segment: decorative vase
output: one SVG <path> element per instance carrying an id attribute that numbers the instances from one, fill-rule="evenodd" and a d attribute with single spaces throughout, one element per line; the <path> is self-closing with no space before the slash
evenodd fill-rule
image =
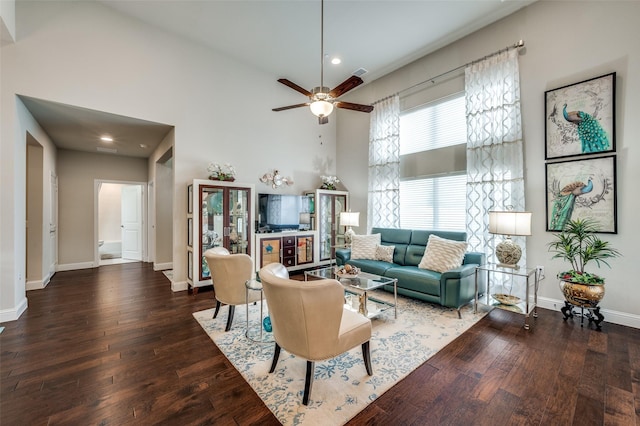
<path id="1" fill-rule="evenodd" d="M 566 300 L 573 305 L 588 308 L 595 308 L 603 298 L 605 293 L 605 286 L 600 284 L 591 285 L 589 284 L 575 283 L 570 281 L 560 280 L 560 288 Z"/>
<path id="2" fill-rule="evenodd" d="M 320 189 L 335 190 L 336 190 L 336 186 L 331 184 L 326 184 L 326 183 L 322 185 Z"/>
<path id="3" fill-rule="evenodd" d="M 227 181 L 231 182 L 235 181 L 235 177 L 221 176 L 209 176 L 209 180 Z"/>

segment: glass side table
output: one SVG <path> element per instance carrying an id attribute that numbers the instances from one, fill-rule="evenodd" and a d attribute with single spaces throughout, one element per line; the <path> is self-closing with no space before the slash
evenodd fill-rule
<path id="1" fill-rule="evenodd" d="M 539 279 L 538 272 L 536 268 L 519 267 L 518 269 L 500 266 L 497 264 L 487 264 L 476 267 L 475 274 L 475 306 L 474 311 L 476 314 L 479 304 L 519 313 L 525 316 L 524 328 L 529 331 L 529 316 L 537 317 L 537 295 L 539 284 Z M 511 294 L 511 290 L 508 294 L 492 290 L 491 274 L 501 274 L 506 275 L 512 280 L 517 277 L 523 277 L 526 282 L 524 293 Z M 480 295 L 478 289 L 479 273 L 486 273 L 487 289 L 485 295 Z"/>
<path id="2" fill-rule="evenodd" d="M 273 343 L 274 341 L 273 334 L 270 332 L 266 332 L 263 327 L 263 321 L 265 317 L 264 311 L 263 288 L 261 282 L 255 279 L 250 279 L 245 282 L 246 292 L 246 301 L 249 300 L 250 291 L 260 291 L 260 316 L 257 322 L 258 328 L 260 330 L 256 330 L 255 321 L 252 326 L 249 315 L 249 303 L 246 303 L 246 327 L 245 336 L 251 341 L 257 343 Z"/>

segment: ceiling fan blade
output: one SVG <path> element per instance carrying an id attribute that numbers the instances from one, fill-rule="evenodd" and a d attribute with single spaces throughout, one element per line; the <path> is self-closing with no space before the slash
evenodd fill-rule
<path id="1" fill-rule="evenodd" d="M 290 81 L 286 79 L 282 78 L 277 80 L 279 82 L 309 97 L 312 96 L 312 93 L 305 89 Z"/>
<path id="2" fill-rule="evenodd" d="M 338 101 L 334 103 L 335 107 L 344 109 L 348 109 L 356 111 L 370 113 L 374 108 L 373 106 L 353 103 L 341 101 Z"/>
<path id="3" fill-rule="evenodd" d="M 363 80 L 358 76 L 352 75 L 329 92 L 329 95 L 335 99 L 339 97 L 343 94 L 362 84 Z"/>
<path id="4" fill-rule="evenodd" d="M 276 112 L 285 110 L 297 108 L 307 106 L 310 104 L 308 103 L 300 103 L 302 104 L 298 104 L 281 107 L 277 108 L 273 108 L 272 111 L 276 111 Z"/>

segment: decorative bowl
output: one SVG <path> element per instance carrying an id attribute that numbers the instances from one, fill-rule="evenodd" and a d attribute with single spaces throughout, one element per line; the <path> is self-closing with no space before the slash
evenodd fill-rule
<path id="1" fill-rule="evenodd" d="M 502 304 L 505 305 L 511 306 L 516 305 L 522 301 L 519 297 L 507 294 L 498 293 L 496 294 L 492 294 L 492 297 Z"/>
<path id="2" fill-rule="evenodd" d="M 358 274 L 354 274 L 338 273 L 336 271 L 336 274 L 339 278 L 344 279 L 354 279 L 358 277 Z"/>
<path id="3" fill-rule="evenodd" d="M 348 270 L 343 266 L 344 267 L 336 267 L 334 271 L 336 275 L 340 278 L 348 279 L 352 279 L 357 278 L 358 274 L 360 273 L 360 269 L 356 267 L 351 266 Z"/>

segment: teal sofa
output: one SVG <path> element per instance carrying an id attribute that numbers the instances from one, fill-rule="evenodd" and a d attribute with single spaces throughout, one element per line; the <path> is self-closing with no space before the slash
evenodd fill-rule
<path id="1" fill-rule="evenodd" d="M 339 265 L 348 264 L 358 267 L 364 272 L 397 279 L 397 292 L 402 295 L 456 309 L 460 318 L 460 308 L 475 299 L 475 267 L 486 263 L 485 254 L 478 252 L 467 252 L 464 257 L 463 263 L 460 267 L 441 273 L 434 271 L 417 268 L 424 254 L 430 234 L 434 234 L 442 238 L 459 241 L 466 241 L 466 232 L 459 232 L 415 230 L 384 228 L 372 228 L 371 234 L 381 234 L 381 245 L 394 245 L 393 263 L 378 260 L 366 259 L 350 259 L 351 249 L 336 249 L 336 260 Z M 479 293 L 483 294 L 486 290 L 485 274 L 479 274 Z M 388 291 L 393 292 L 393 285 L 383 287 Z"/>

